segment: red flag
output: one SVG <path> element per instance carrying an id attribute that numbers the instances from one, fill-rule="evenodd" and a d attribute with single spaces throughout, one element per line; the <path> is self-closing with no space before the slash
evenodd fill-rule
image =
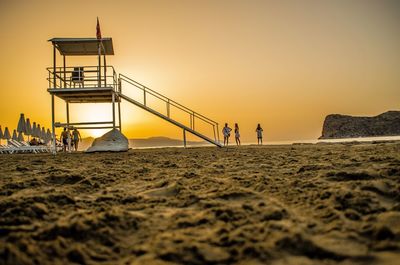
<path id="1" fill-rule="evenodd" d="M 100 26 L 99 21 L 97 16 L 97 21 L 96 32 L 96 36 L 98 40 L 102 39 L 101 34 Z"/>

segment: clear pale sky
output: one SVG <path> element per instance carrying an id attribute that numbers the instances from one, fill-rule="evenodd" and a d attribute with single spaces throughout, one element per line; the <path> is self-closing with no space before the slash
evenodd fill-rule
<path id="1" fill-rule="evenodd" d="M 243 142 L 254 142 L 257 122 L 262 124 L 267 141 L 315 139 L 320 136 L 324 117 L 331 113 L 358 115 L 376 115 L 389 110 L 400 110 L 400 1 L 374 0 L 300 0 L 258 1 L 254 0 L 166 1 L 88 1 L 0 0 L 0 125 L 15 128 L 21 111 L 32 120 L 50 128 L 51 119 L 51 98 L 47 91 L 46 67 L 52 66 L 52 46 L 47 40 L 53 37 L 96 37 L 96 16 L 99 17 L 103 37 L 113 37 L 115 56 L 108 57 L 108 63 L 113 65 L 118 73 L 123 73 L 217 121 L 221 124 L 239 122 Z M 181 130 L 124 102 L 122 106 L 123 132 L 130 138 L 157 136 L 181 137 Z M 77 117 L 95 120 L 110 114 L 110 108 L 102 105 L 72 107 L 72 121 L 81 121 Z M 63 121 L 65 105 L 57 101 L 59 114 L 57 121 Z M 86 136 L 97 132 L 81 132 Z"/>

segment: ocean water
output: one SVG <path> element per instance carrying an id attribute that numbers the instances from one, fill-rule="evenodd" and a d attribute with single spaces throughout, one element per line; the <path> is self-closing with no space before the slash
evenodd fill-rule
<path id="1" fill-rule="evenodd" d="M 268 141 L 264 142 L 264 144 L 269 145 L 283 145 L 300 144 L 304 144 L 331 143 L 353 142 L 363 142 L 384 141 L 396 141 L 400 140 L 400 136 L 383 136 L 379 137 L 363 137 L 353 138 L 331 139 L 322 139 L 300 140 L 296 140 L 274 141 Z M 253 142 L 255 143 L 245 143 L 248 144 L 257 144 L 257 142 Z"/>
<path id="2" fill-rule="evenodd" d="M 281 145 L 304 144 L 330 143 L 354 142 L 363 142 L 386 141 L 400 141 L 400 136 L 385 136 L 381 137 L 364 137 L 354 138 L 332 139 L 325 139 L 317 140 L 319 139 L 301 140 L 293 140 L 271 141 L 263 141 L 263 145 Z M 136 149 L 141 149 L 164 148 L 172 147 L 179 148 L 183 148 L 183 142 L 181 146 L 172 145 L 170 146 L 156 146 L 140 147 L 130 146 L 131 148 Z M 214 146 L 208 143 L 198 144 L 192 146 L 187 144 L 187 147 L 197 147 Z M 242 145 L 257 145 L 257 142 L 242 142 Z M 235 140 L 229 142 L 229 147 L 236 146 Z"/>

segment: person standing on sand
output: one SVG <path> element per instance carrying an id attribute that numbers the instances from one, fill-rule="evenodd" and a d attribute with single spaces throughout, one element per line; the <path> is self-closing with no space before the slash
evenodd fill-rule
<path id="1" fill-rule="evenodd" d="M 60 138 L 60 142 L 64 143 L 63 144 L 63 152 L 66 152 L 68 144 L 69 139 L 69 137 L 70 139 L 69 134 L 66 127 L 64 127 L 64 131 L 61 134 Z"/>
<path id="2" fill-rule="evenodd" d="M 74 129 L 72 134 L 73 136 L 73 142 L 75 150 L 76 151 L 78 151 L 78 147 L 79 141 L 82 141 L 82 139 L 79 131 L 75 128 Z"/>
<path id="3" fill-rule="evenodd" d="M 235 123 L 235 130 L 234 128 L 235 136 L 235 140 L 237 145 L 239 146 L 241 145 L 240 138 L 239 127 L 237 123 Z"/>
<path id="4" fill-rule="evenodd" d="M 263 144 L 262 139 L 262 134 L 263 130 L 260 125 L 261 124 L 258 124 L 256 130 L 258 142 L 258 145 Z"/>
<path id="5" fill-rule="evenodd" d="M 226 122 L 225 125 L 223 129 L 222 128 L 222 132 L 224 137 L 224 147 L 225 145 L 227 146 L 229 141 L 230 133 L 232 130 L 229 126 L 228 128 L 228 124 Z"/>

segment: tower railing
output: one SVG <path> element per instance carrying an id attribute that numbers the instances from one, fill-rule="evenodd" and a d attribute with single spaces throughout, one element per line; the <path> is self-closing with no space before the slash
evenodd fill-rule
<path id="1" fill-rule="evenodd" d="M 48 87 L 51 88 L 95 88 L 99 87 L 106 88 L 113 88 L 114 91 L 116 91 L 118 87 L 118 82 L 117 75 L 113 67 L 113 66 L 100 67 L 96 66 L 75 66 L 73 67 L 55 67 L 57 68 L 49 67 L 47 68 L 48 74 L 47 81 L 48 79 Z"/>

